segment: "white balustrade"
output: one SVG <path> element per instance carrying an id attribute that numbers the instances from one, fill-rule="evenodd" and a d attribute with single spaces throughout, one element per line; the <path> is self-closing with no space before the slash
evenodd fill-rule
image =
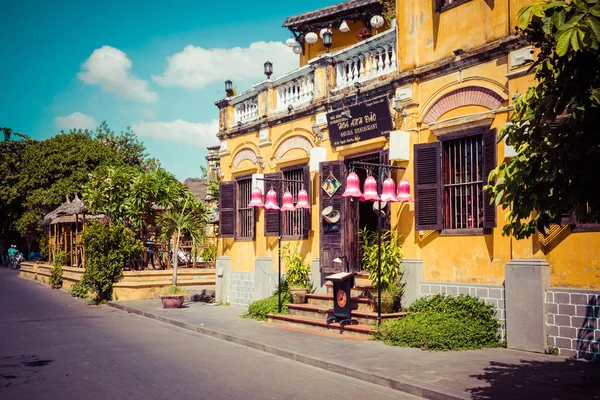
<path id="1" fill-rule="evenodd" d="M 362 82 L 397 71 L 396 44 L 396 33 L 394 28 L 386 32 L 368 39 L 334 55 L 333 57 L 336 63 L 336 87 L 340 88 L 354 84 L 356 82 Z"/>
<path id="2" fill-rule="evenodd" d="M 277 105 L 277 110 L 282 110 L 287 109 L 291 104 L 294 108 L 307 103 L 313 100 L 314 94 L 314 76 L 312 72 L 310 74 L 299 76 L 292 80 L 282 83 L 276 87 Z"/>
<path id="3" fill-rule="evenodd" d="M 258 101 L 257 97 L 253 97 L 235 105 L 235 123 L 239 122 L 244 123 L 254 120 L 258 118 Z"/>

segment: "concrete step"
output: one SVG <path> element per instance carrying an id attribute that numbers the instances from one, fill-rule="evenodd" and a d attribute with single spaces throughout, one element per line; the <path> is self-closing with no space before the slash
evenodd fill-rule
<path id="1" fill-rule="evenodd" d="M 374 293 L 374 288 L 371 286 L 356 286 L 351 289 L 351 297 L 364 297 L 368 298 L 370 297 L 370 293 Z M 327 286 L 326 289 L 326 293 L 330 295 L 334 294 L 333 293 L 333 287 L 331 286 Z"/>
<path id="2" fill-rule="evenodd" d="M 311 304 L 288 304 L 288 308 L 291 316 L 292 315 L 309 318 L 326 320 L 328 317 L 333 316 L 333 307 L 322 307 Z M 360 325 L 370 326 L 375 327 L 377 324 L 377 312 L 351 311 L 351 318 L 357 320 Z M 381 317 L 382 322 L 406 316 L 407 312 L 396 312 L 398 313 L 382 314 Z"/>
<path id="3" fill-rule="evenodd" d="M 134 282 L 163 281 L 170 279 L 172 275 L 172 270 L 146 270 L 142 271 L 124 271 L 121 281 Z M 206 270 L 208 269 L 194 269 L 196 270 L 178 269 L 178 281 L 209 280 L 216 279 L 216 274 L 214 269 Z"/>
<path id="4" fill-rule="evenodd" d="M 307 294 L 307 303 L 321 307 L 326 307 L 333 308 L 333 294 Z M 356 296 L 352 296 L 351 299 L 352 309 L 360 311 L 369 312 L 373 310 L 373 306 L 368 299 Z"/>
<path id="5" fill-rule="evenodd" d="M 355 337 L 367 340 L 371 339 L 376 330 L 369 326 L 361 325 L 346 325 L 342 327 L 339 323 L 336 322 L 329 324 L 323 319 L 318 319 L 292 315 L 282 315 L 268 314 L 268 320 L 270 323 L 287 325 L 317 331 L 323 331 L 335 333 L 342 335 Z"/>

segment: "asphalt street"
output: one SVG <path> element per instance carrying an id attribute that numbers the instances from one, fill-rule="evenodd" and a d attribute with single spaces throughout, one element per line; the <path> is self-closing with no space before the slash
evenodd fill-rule
<path id="1" fill-rule="evenodd" d="M 62 291 L 51 289 L 46 285 L 19 278 L 16 271 L 0 268 L 0 399 L 91 399 L 180 399 L 329 399 L 333 397 L 347 399 L 418 399 L 413 396 L 315 368 L 286 359 L 154 321 L 105 306 L 90 306 Z"/>

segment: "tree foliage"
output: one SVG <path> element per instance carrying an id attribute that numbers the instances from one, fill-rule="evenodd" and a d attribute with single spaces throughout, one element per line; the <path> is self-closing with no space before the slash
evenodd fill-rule
<path id="1" fill-rule="evenodd" d="M 541 1 L 524 6 L 518 13 L 520 35 L 534 46 L 538 54 L 532 67 L 538 84 L 519 96 L 514 105 L 515 110 L 511 122 L 500 135 L 519 152 L 511 161 L 502 164 L 490 174 L 490 180 L 496 180 L 495 184 L 485 187 L 493 193 L 493 201 L 505 209 L 510 208 L 503 230 L 504 235 L 512 234 L 518 238 L 528 237 L 537 230 L 544 231 L 551 223 L 560 223 L 563 214 L 574 212 L 579 218 L 588 210 L 600 211 L 600 202 L 597 192 L 600 181 L 598 162 L 600 155 L 600 138 L 598 131 L 600 120 L 600 3 L 596 0 L 576 0 L 570 1 Z"/>

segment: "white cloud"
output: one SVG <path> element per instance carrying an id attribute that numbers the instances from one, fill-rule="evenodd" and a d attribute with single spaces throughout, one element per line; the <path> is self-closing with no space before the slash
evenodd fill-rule
<path id="1" fill-rule="evenodd" d="M 162 76 L 152 76 L 154 80 L 163 86 L 179 86 L 191 89 L 198 89 L 214 81 L 220 81 L 242 79 L 264 79 L 264 62 L 268 60 L 272 62 L 275 76 L 280 76 L 299 66 L 299 58 L 282 42 L 264 42 L 253 42 L 247 48 L 237 47 L 226 49 L 206 49 L 189 45 L 180 52 L 168 57 L 168 67 Z"/>
<path id="2" fill-rule="evenodd" d="M 139 79 L 131 74 L 132 63 L 125 53 L 120 50 L 107 45 L 93 51 L 89 58 L 82 65 L 82 71 L 77 74 L 79 79 L 88 84 L 98 85 L 106 91 L 122 96 L 149 103 L 158 101 L 158 94 L 148 89 L 148 81 Z"/>
<path id="3" fill-rule="evenodd" d="M 206 147 L 220 143 L 216 136 L 218 132 L 218 120 L 213 120 L 207 123 L 194 123 L 178 119 L 170 122 L 163 122 L 159 121 L 155 122 L 138 121 L 132 125 L 132 130 L 140 137 L 154 138 L 159 140 L 180 142 L 195 145 L 201 147 Z"/>
<path id="4" fill-rule="evenodd" d="M 59 116 L 55 118 L 54 123 L 57 128 L 62 130 L 77 129 L 95 129 L 98 125 L 97 121 L 91 116 L 84 114 L 80 112 L 75 112 L 67 116 Z"/>

